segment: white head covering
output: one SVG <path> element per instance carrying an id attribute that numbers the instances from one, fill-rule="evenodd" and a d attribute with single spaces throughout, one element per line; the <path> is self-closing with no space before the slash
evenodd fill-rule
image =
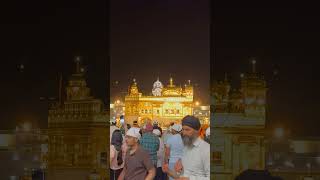
<path id="1" fill-rule="evenodd" d="M 139 134 L 140 128 L 132 127 L 127 131 L 126 135 L 129 136 L 137 138 L 139 141 L 141 137 L 141 136 L 140 132 Z"/>
<path id="2" fill-rule="evenodd" d="M 206 130 L 206 134 L 205 132 L 206 136 L 210 136 L 210 128 L 209 126 Z"/>
<path id="3" fill-rule="evenodd" d="M 158 129 L 153 129 L 153 134 L 157 135 L 158 136 L 162 135 L 161 134 L 160 130 Z"/>
<path id="4" fill-rule="evenodd" d="M 111 118 L 110 121 L 110 123 L 116 123 L 116 120 L 113 118 Z"/>
<path id="5" fill-rule="evenodd" d="M 182 126 L 179 124 L 174 124 L 172 127 L 172 129 L 178 132 L 180 132 L 182 130 Z"/>

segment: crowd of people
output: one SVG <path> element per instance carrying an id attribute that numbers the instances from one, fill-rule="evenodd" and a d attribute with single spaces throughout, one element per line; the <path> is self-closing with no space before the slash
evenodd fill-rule
<path id="1" fill-rule="evenodd" d="M 171 123 L 169 127 L 164 131 L 156 122 L 152 124 L 151 120 L 147 120 L 145 124 L 140 127 L 137 121 L 133 122 L 132 126 L 123 122 L 120 127 L 117 127 L 115 121 L 111 122 L 110 133 L 110 179 L 113 180 L 210 180 L 210 126 L 201 126 L 199 119 L 193 116 L 188 115 L 183 118 L 180 123 Z"/>

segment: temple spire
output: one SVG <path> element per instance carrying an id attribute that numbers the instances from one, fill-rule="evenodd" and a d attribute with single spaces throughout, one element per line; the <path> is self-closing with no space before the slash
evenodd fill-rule
<path id="1" fill-rule="evenodd" d="M 77 56 L 75 60 L 76 66 L 76 72 L 77 74 L 81 73 L 81 69 L 80 66 L 81 60 L 79 56 Z"/>
<path id="2" fill-rule="evenodd" d="M 255 73 L 256 73 L 256 60 L 254 59 L 251 61 L 252 65 L 252 72 Z"/>
<path id="3" fill-rule="evenodd" d="M 228 77 L 226 72 L 225 74 L 224 81 L 227 82 L 228 81 Z"/>

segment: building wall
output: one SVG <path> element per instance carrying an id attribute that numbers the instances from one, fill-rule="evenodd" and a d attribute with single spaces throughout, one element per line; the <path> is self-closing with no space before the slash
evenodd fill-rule
<path id="1" fill-rule="evenodd" d="M 127 124 L 128 123 L 132 124 L 134 120 L 139 120 L 139 124 L 143 124 L 145 119 L 149 118 L 149 119 L 157 121 L 161 126 L 168 126 L 172 122 L 179 122 L 184 116 L 193 114 L 193 103 L 192 99 L 188 98 L 164 97 L 145 97 L 143 98 L 132 99 L 130 98 L 126 98 L 125 105 L 125 112 Z"/>
<path id="2" fill-rule="evenodd" d="M 212 175 L 217 179 L 233 179 L 243 171 L 249 169 L 264 169 L 265 165 L 265 145 L 264 141 L 265 131 L 265 121 L 266 84 L 264 80 L 258 76 L 258 74 L 254 71 L 241 78 L 241 86 L 239 90 L 230 91 L 231 86 L 227 78 L 223 81 L 213 83 L 212 90 L 212 101 L 211 122 L 213 128 L 211 141 L 212 161 Z"/>

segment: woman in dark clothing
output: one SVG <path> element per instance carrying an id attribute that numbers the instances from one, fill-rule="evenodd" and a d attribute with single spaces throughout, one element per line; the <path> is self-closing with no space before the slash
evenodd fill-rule
<path id="1" fill-rule="evenodd" d="M 110 147 L 110 179 L 113 180 L 117 180 L 122 170 L 124 165 L 123 158 L 124 149 L 123 148 L 123 138 L 120 130 L 115 130 L 112 135 Z"/>

